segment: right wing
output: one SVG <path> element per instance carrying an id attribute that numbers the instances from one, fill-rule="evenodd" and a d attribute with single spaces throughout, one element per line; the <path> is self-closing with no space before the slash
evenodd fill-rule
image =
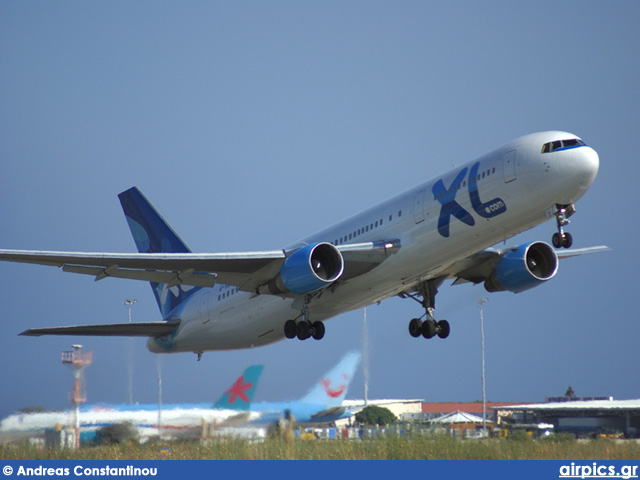
<path id="1" fill-rule="evenodd" d="M 268 281 L 277 274 L 285 256 L 282 250 L 260 252 L 199 254 L 191 253 L 139 253 L 133 254 L 38 251 L 0 250 L 0 260 L 62 267 L 63 271 L 92 275 L 97 281 L 107 277 L 123 278 L 169 284 L 169 286 L 184 285 L 211 287 L 218 282 L 253 290 L 252 286 Z"/>

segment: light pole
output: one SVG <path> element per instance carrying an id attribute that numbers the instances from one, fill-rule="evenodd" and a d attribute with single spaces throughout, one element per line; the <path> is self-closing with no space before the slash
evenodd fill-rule
<path id="1" fill-rule="evenodd" d="M 133 402 L 133 339 L 129 337 L 128 342 L 128 363 L 127 367 L 128 375 L 128 403 L 130 406 Z M 135 299 L 128 299 L 124 301 L 124 306 L 128 307 L 128 320 L 130 324 L 132 321 L 131 312 L 132 306 L 138 301 Z"/>
<path id="2" fill-rule="evenodd" d="M 485 299 L 480 299 L 478 303 L 480 307 L 480 315 L 481 337 L 481 349 L 482 363 L 481 361 L 482 369 L 482 386 L 483 408 L 483 432 L 486 432 L 486 401 L 485 378 L 485 350 L 484 329 L 483 310 L 484 304 L 489 300 Z"/>
<path id="3" fill-rule="evenodd" d="M 363 312 L 363 366 L 364 388 L 364 396 L 365 406 L 368 406 L 368 392 L 369 370 L 369 341 L 367 320 L 367 316 L 366 307 L 364 307 Z"/>

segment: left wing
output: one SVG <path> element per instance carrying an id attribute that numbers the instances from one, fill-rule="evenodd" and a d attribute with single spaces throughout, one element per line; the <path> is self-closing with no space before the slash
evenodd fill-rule
<path id="1" fill-rule="evenodd" d="M 441 272 L 441 276 L 445 278 L 455 278 L 453 285 L 470 282 L 475 284 L 483 282 L 490 278 L 495 270 L 498 263 L 507 253 L 514 250 L 514 248 L 509 248 L 501 250 L 491 248 L 476 253 L 452 264 Z M 579 249 L 572 249 L 560 251 L 555 251 L 556 258 L 561 259 L 588 254 L 609 251 L 611 247 L 603 246 L 597 246 Z"/>
<path id="2" fill-rule="evenodd" d="M 277 276 L 286 258 L 292 253 L 282 250 L 230 253 L 137 253 L 133 254 L 6 250 L 0 250 L 0 260 L 23 263 L 28 263 L 60 267 L 66 272 L 93 275 L 96 281 L 109 277 L 139 280 L 168 284 L 168 286 L 187 285 L 202 287 L 211 287 L 218 283 L 235 286 L 245 291 L 254 292 Z M 338 247 L 344 259 L 345 269 L 343 279 L 351 278 L 371 270 L 400 248 L 399 240 L 388 242 L 371 242 L 342 246 Z"/>

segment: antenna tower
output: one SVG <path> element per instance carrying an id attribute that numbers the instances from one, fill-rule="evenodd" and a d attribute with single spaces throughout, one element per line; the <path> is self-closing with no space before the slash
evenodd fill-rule
<path id="1" fill-rule="evenodd" d="M 74 372 L 74 386 L 70 394 L 71 401 L 74 406 L 75 412 L 75 444 L 78 449 L 80 445 L 80 433 L 79 410 L 80 403 L 86 402 L 86 394 L 84 386 L 84 368 L 92 363 L 92 351 L 83 351 L 81 345 L 72 345 L 72 351 L 62 351 L 62 363 L 71 366 Z"/>

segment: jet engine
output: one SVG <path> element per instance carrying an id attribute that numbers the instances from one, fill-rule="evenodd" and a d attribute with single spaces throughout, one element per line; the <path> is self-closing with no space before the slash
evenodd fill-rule
<path id="1" fill-rule="evenodd" d="M 524 244 L 509 250 L 498 262 L 492 274 L 485 282 L 485 287 L 488 292 L 505 291 L 510 291 L 514 293 L 519 293 L 537 286 L 550 279 L 556 274 L 558 267 L 558 257 L 551 246 L 543 242 L 534 242 Z"/>
<path id="2" fill-rule="evenodd" d="M 338 279 L 344 271 L 344 261 L 341 253 L 334 245 L 327 243 L 314 243 L 301 248 L 286 258 L 277 277 L 268 284 L 269 293 L 278 294 L 289 292 L 301 295 L 313 292 L 327 286 Z"/>

